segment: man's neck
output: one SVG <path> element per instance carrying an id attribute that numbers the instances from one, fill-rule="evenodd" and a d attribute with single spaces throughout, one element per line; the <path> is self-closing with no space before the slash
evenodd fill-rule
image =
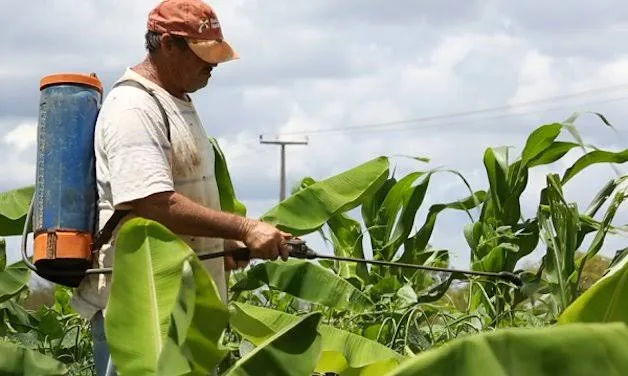
<path id="1" fill-rule="evenodd" d="M 131 69 L 143 77 L 153 82 L 165 90 L 172 95 L 183 100 L 188 100 L 186 93 L 176 89 L 164 78 L 168 75 L 161 69 L 159 69 L 159 66 L 149 55 L 145 60 L 133 67 Z"/>

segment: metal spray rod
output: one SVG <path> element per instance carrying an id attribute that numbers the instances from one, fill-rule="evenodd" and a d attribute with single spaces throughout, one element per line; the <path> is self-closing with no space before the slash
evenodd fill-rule
<path id="1" fill-rule="evenodd" d="M 323 255 L 319 254 L 307 246 L 303 240 L 291 240 L 287 243 L 293 248 L 290 252 L 290 257 L 305 259 L 325 259 L 339 261 L 374 264 L 391 267 L 405 268 L 423 270 L 482 276 L 503 279 L 513 283 L 518 286 L 522 286 L 522 280 L 515 274 L 511 272 L 492 272 L 465 270 L 444 268 L 422 265 L 376 260 L 370 260 L 354 258 Z M 233 250 L 201 255 L 198 257 L 201 259 L 212 259 L 229 255 L 236 260 L 250 260 L 250 251 L 247 247 Z"/>

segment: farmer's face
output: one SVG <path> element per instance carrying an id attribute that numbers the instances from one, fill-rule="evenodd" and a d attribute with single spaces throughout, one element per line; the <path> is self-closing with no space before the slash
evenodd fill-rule
<path id="1" fill-rule="evenodd" d="M 165 43 L 161 42 L 169 62 L 172 82 L 177 88 L 183 92 L 188 93 L 194 92 L 206 86 L 211 76 L 211 72 L 218 65 L 208 63 L 201 59 L 187 46 L 182 47 L 173 43 Z"/>

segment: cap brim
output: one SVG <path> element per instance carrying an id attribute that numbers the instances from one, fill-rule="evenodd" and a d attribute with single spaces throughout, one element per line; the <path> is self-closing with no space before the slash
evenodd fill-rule
<path id="1" fill-rule="evenodd" d="M 208 40 L 188 39 L 187 41 L 190 48 L 198 57 L 207 62 L 217 64 L 239 59 L 239 56 L 235 50 L 231 47 L 229 43 L 223 40 L 222 41 L 214 40 Z"/>

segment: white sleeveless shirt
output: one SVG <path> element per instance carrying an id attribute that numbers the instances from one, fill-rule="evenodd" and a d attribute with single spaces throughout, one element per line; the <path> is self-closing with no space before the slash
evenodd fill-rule
<path id="1" fill-rule="evenodd" d="M 124 208 L 123 203 L 161 192 L 173 190 L 206 207 L 220 211 L 219 193 L 214 170 L 215 161 L 214 150 L 197 114 L 193 103 L 176 98 L 151 81 L 144 78 L 129 68 L 119 80 L 133 79 L 154 90 L 169 119 L 172 145 L 172 151 L 169 145 L 165 125 L 159 108 L 151 96 L 139 88 L 123 85 L 113 88 L 104 100 L 95 127 L 94 145 L 96 161 L 96 176 L 99 200 L 98 205 L 98 214 L 100 229 L 113 214 L 114 208 Z M 99 310 L 105 310 L 109 294 L 111 275 L 88 275 L 74 293 L 72 305 L 83 317 L 90 318 Z M 220 239 L 179 235 L 196 253 L 209 253 L 224 250 L 224 241 Z M 222 258 L 201 261 L 215 281 L 223 301 L 227 301 L 227 283 Z M 111 244 L 117 235 L 115 231 L 111 241 L 103 246 L 94 267 L 111 267 L 115 246 Z"/>

